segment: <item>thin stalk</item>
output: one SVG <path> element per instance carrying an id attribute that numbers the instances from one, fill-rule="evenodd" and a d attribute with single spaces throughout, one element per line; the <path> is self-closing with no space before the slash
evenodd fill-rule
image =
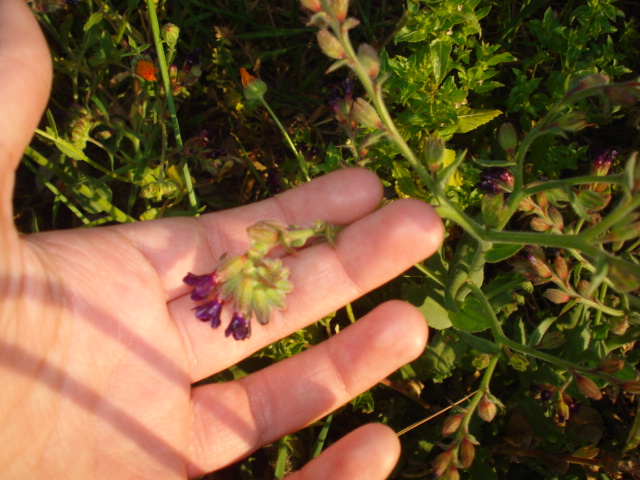
<path id="1" fill-rule="evenodd" d="M 266 101 L 262 95 L 259 98 L 261 104 L 265 107 L 272 118 L 278 127 L 284 137 L 287 144 L 289 148 L 294 154 L 307 181 L 311 181 L 309 176 L 305 158 L 296 148 L 286 130 L 282 124 L 279 119 Z"/>
<path id="2" fill-rule="evenodd" d="M 166 59 L 160 33 L 159 23 L 156 12 L 155 5 L 153 0 L 146 0 L 149 14 L 150 23 L 162 79 L 168 108 L 170 113 L 170 119 L 177 147 L 179 148 L 183 146 L 174 100 L 172 94 L 171 86 Z M 183 172 L 184 182 L 187 192 L 190 205 L 196 213 L 198 209 L 198 204 L 191 178 L 190 170 L 186 161 L 183 164 Z"/>

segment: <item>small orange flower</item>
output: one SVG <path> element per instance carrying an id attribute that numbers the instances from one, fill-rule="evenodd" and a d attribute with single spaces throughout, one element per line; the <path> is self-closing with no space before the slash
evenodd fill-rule
<path id="1" fill-rule="evenodd" d="M 240 70 L 241 78 L 241 82 L 244 88 L 246 88 L 249 84 L 255 80 L 255 77 L 250 74 L 245 68 L 241 67 Z"/>
<path id="2" fill-rule="evenodd" d="M 145 59 L 141 59 L 136 62 L 135 69 L 136 74 L 146 80 L 151 81 L 155 81 L 156 79 L 155 74 L 156 70 L 154 64 L 149 60 Z"/>

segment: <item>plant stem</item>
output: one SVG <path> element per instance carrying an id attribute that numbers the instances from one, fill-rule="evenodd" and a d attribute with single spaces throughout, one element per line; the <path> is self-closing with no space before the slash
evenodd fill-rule
<path id="1" fill-rule="evenodd" d="M 157 16 L 155 5 L 153 0 L 146 0 L 153 37 L 164 88 L 167 104 L 170 114 L 170 118 L 177 147 L 179 148 L 183 145 L 174 101 L 172 93 L 170 80 L 168 72 L 168 68 L 160 34 L 159 22 Z M 183 171 L 184 183 L 188 193 L 189 203 L 196 214 L 199 207 L 191 179 L 190 171 L 187 162 L 183 162 Z"/>
<path id="2" fill-rule="evenodd" d="M 259 99 L 262 105 L 265 107 L 283 135 L 286 141 L 289 148 L 294 154 L 307 181 L 311 181 L 309 176 L 305 158 L 296 148 L 286 130 L 275 113 L 266 101 L 263 96 L 260 96 Z"/>

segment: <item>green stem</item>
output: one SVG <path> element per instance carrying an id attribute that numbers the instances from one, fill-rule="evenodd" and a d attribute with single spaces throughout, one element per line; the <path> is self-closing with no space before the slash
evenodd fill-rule
<path id="1" fill-rule="evenodd" d="M 155 5 L 153 0 L 146 0 L 149 14 L 150 23 L 162 79 L 168 108 L 170 113 L 170 118 L 177 147 L 179 148 L 183 145 L 174 101 L 172 93 L 171 86 L 166 59 L 160 33 L 159 23 L 156 12 Z M 184 181 L 190 205 L 196 213 L 198 209 L 198 204 L 197 200 L 191 179 L 191 174 L 187 162 L 183 163 L 183 173 Z"/>
<path id="2" fill-rule="evenodd" d="M 287 144 L 289 148 L 294 154 L 307 181 L 311 181 L 309 176 L 305 158 L 296 148 L 286 130 L 275 113 L 266 101 L 263 96 L 260 96 L 259 99 L 261 103 L 267 110 L 270 115 L 278 127 L 284 137 Z"/>
<path id="3" fill-rule="evenodd" d="M 485 370 L 481 383 L 476 393 L 471 400 L 467 408 L 457 435 L 461 441 L 463 436 L 468 432 L 470 423 L 474 413 L 481 399 L 489 391 L 489 384 L 499 360 L 500 355 L 499 353 L 492 356 L 486 369 Z"/>

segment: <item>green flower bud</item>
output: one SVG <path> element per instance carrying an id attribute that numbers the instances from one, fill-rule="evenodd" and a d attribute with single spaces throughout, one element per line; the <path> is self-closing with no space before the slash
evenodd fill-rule
<path id="1" fill-rule="evenodd" d="M 556 348 L 562 345 L 567 341 L 563 333 L 559 332 L 552 332 L 545 335 L 544 336 L 536 347 L 542 349 L 551 349 Z"/>
<path id="2" fill-rule="evenodd" d="M 330 58 L 339 60 L 347 57 L 339 41 L 327 28 L 323 28 L 317 32 L 317 40 L 320 47 L 324 54 Z"/>
<path id="3" fill-rule="evenodd" d="M 511 153 L 514 151 L 517 145 L 517 135 L 514 126 L 508 122 L 501 125 L 498 134 L 498 140 L 500 145 L 506 152 Z"/>
<path id="4" fill-rule="evenodd" d="M 443 159 L 445 152 L 445 143 L 442 139 L 432 136 L 428 136 L 423 143 L 422 155 L 423 161 L 432 171 L 437 171 Z"/>
<path id="5" fill-rule="evenodd" d="M 166 23 L 161 30 L 161 34 L 162 38 L 167 44 L 170 48 L 174 48 L 178 40 L 180 32 L 180 28 L 172 23 Z"/>
<path id="6" fill-rule="evenodd" d="M 371 79 L 375 79 L 378 75 L 380 68 L 380 58 L 378 53 L 371 45 L 367 44 L 361 44 L 358 49 L 357 58 L 361 65 L 364 69 L 367 74 Z"/>
<path id="7" fill-rule="evenodd" d="M 351 113 L 353 117 L 357 122 L 366 127 L 380 129 L 383 127 L 382 123 L 374 107 L 362 98 L 358 98 L 354 103 L 352 107 Z"/>
<path id="8" fill-rule="evenodd" d="M 509 359 L 510 364 L 515 370 L 523 372 L 527 370 L 529 362 L 524 356 L 517 354 L 513 354 Z"/>

